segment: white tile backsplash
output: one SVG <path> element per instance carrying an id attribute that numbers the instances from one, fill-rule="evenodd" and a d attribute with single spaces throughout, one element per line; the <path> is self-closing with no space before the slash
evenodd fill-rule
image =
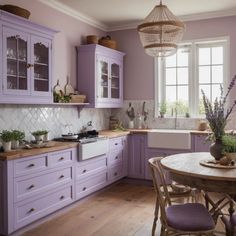
<path id="1" fill-rule="evenodd" d="M 18 129 L 24 131 L 26 135 L 26 140 L 33 140 L 32 132 L 39 129 L 44 129 L 49 130 L 49 138 L 52 139 L 56 137 L 60 137 L 62 133 L 73 132 L 80 132 L 83 126 L 86 126 L 88 121 L 92 121 L 94 128 L 98 130 L 108 129 L 109 125 L 109 117 L 111 113 L 111 109 L 101 109 L 83 108 L 75 106 L 55 106 L 33 105 L 0 105 L 0 131 L 7 129 L 9 130 L 14 129 Z"/>

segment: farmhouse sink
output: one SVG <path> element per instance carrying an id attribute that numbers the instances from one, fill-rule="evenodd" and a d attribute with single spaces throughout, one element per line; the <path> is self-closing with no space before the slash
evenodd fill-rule
<path id="1" fill-rule="evenodd" d="M 190 149 L 191 147 L 191 139 L 190 130 L 173 130 L 161 129 L 159 130 L 153 130 L 150 132 L 148 132 L 148 147 L 155 148 L 175 149 L 182 149 L 180 150 L 186 149 Z"/>

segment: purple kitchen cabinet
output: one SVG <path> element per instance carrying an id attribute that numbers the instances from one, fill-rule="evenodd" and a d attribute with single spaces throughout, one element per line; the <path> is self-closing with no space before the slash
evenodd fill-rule
<path id="1" fill-rule="evenodd" d="M 115 108 L 122 107 L 123 103 L 123 58 L 125 54 L 116 50 L 111 49 L 97 44 L 92 44 L 88 45 L 83 45 L 78 47 L 78 91 L 81 93 L 86 94 L 90 107 L 101 108 Z"/>
<path id="2" fill-rule="evenodd" d="M 53 99 L 52 92 L 52 45 L 53 35 L 57 32 L 50 29 L 33 23 L 28 20 L 0 10 L 0 27 L 2 40 L 2 44 L 0 49 L 1 55 L 2 72 L 0 80 L 0 103 L 21 103 L 26 104 L 35 103 L 39 104 L 48 103 L 52 103 Z"/>
<path id="3" fill-rule="evenodd" d="M 210 144 L 211 146 L 211 141 L 207 141 L 207 139 L 206 141 L 207 135 L 203 134 L 191 134 L 191 144 L 192 148 L 191 146 L 193 152 L 209 152 Z"/>
<path id="4" fill-rule="evenodd" d="M 129 136 L 129 147 L 128 166 L 128 177 L 140 179 L 144 179 L 145 177 L 145 170 L 144 165 L 146 153 L 147 139 L 147 135 L 145 134 L 133 134 Z"/>

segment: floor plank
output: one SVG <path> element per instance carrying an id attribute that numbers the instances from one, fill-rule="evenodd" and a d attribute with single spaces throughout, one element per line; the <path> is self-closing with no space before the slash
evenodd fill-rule
<path id="1" fill-rule="evenodd" d="M 37 227 L 22 234 L 22 236 L 100 236 L 142 236 L 151 235 L 151 231 L 155 201 L 155 194 L 153 188 L 150 186 L 127 183 L 118 183 L 118 184 L 106 189 L 93 196 L 86 199 L 77 205 L 75 204 L 72 209 L 42 224 Z M 158 225 L 156 235 L 160 235 Z M 222 230 L 222 226 L 218 226 L 218 230 Z"/>

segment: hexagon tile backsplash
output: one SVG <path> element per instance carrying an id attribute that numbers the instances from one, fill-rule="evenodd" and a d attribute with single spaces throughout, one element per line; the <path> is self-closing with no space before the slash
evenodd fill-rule
<path id="1" fill-rule="evenodd" d="M 0 131 L 7 129 L 9 130 L 14 129 L 18 129 L 24 131 L 26 135 L 26 140 L 33 140 L 32 132 L 39 129 L 44 129 L 49 131 L 49 138 L 51 139 L 62 136 L 61 134 L 70 132 L 75 133 L 80 132 L 83 126 L 86 126 L 89 121 L 91 121 L 95 129 L 100 130 L 104 129 L 108 129 L 109 125 L 109 117 L 111 112 L 110 109 L 102 109 L 82 108 L 74 106 L 69 107 L 57 106 L 28 105 L 0 105 Z"/>

